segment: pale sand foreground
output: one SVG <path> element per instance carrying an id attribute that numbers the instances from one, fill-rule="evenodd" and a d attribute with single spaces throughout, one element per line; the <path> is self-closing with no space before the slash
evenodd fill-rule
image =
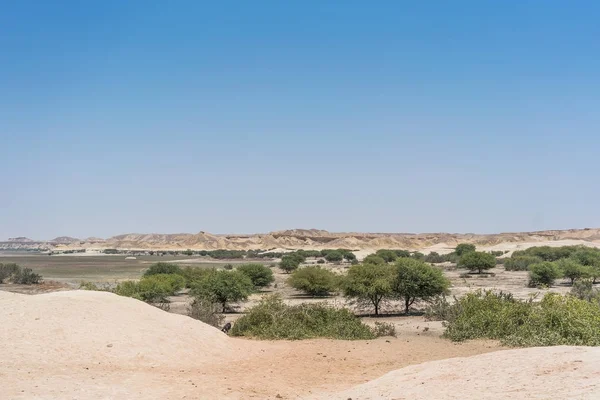
<path id="1" fill-rule="evenodd" d="M 554 393 L 572 393 L 573 388 L 580 388 L 580 398 L 598 398 L 587 396 L 599 381 L 600 355 L 596 349 L 545 348 L 493 353 L 473 359 L 464 358 L 416 365 L 428 361 L 486 353 L 499 349 L 495 343 L 479 341 L 458 345 L 436 337 L 413 336 L 367 341 L 314 340 L 299 342 L 261 342 L 229 338 L 216 329 L 186 317 L 167 313 L 135 300 L 101 292 L 73 291 L 30 296 L 0 292 L 0 399 L 211 399 L 216 398 L 239 399 L 306 399 L 311 397 L 352 399 L 385 398 L 448 398 L 453 393 L 461 393 L 461 398 L 481 399 L 488 389 L 492 398 L 501 398 L 498 391 L 513 390 L 518 398 L 552 398 Z M 365 386 L 360 386 L 338 396 L 333 394 L 380 377 L 386 373 L 410 365 L 407 369 L 393 372 Z"/>

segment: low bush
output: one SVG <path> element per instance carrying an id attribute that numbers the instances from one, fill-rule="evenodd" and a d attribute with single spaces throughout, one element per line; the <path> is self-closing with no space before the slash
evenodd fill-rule
<path id="1" fill-rule="evenodd" d="M 337 289 L 339 279 L 337 275 L 330 271 L 317 266 L 308 266 L 294 271 L 291 276 L 287 281 L 290 286 L 307 294 L 314 296 L 326 296 Z"/>
<path id="2" fill-rule="evenodd" d="M 38 274 L 33 272 L 31 268 L 26 268 L 22 269 L 19 269 L 12 275 L 11 280 L 13 283 L 18 284 L 30 285 L 33 284 L 38 284 L 42 281 L 42 276 Z"/>
<path id="3" fill-rule="evenodd" d="M 215 272 L 215 269 L 213 268 L 191 267 L 190 266 L 183 268 L 181 274 L 185 279 L 186 283 L 186 287 L 191 288 L 195 282 L 197 282 L 205 278 L 209 274 Z"/>
<path id="4" fill-rule="evenodd" d="M 572 289 L 571 287 L 570 295 L 582 300 L 593 302 L 600 305 L 600 290 L 594 288 L 593 284 L 591 280 L 582 280 L 574 282 Z"/>
<path id="5" fill-rule="evenodd" d="M 504 264 L 505 270 L 510 271 L 528 271 L 530 265 L 542 262 L 543 261 L 540 257 L 527 255 L 520 256 L 508 258 L 504 260 Z"/>
<path id="6" fill-rule="evenodd" d="M 515 300 L 511 295 L 489 291 L 483 292 L 479 291 L 466 295 L 451 306 L 456 309 L 450 314 L 455 317 L 447 322 L 447 329 L 444 336 L 456 341 L 480 338 L 500 340 L 503 344 L 513 346 L 551 346 L 555 345 L 594 346 L 600 345 L 600 308 L 597 304 L 568 295 L 564 296 L 552 293 L 546 294 L 541 302 Z"/>
<path id="7" fill-rule="evenodd" d="M 328 252 L 325 256 L 325 259 L 329 262 L 340 262 L 344 259 L 344 255 L 342 252 L 333 250 L 335 251 L 333 251 Z"/>
<path id="8" fill-rule="evenodd" d="M 318 259 L 317 262 L 317 264 L 324 264 L 327 262 L 323 259 Z"/>
<path id="9" fill-rule="evenodd" d="M 381 322 L 375 322 L 375 326 L 371 329 L 376 337 L 383 337 L 387 336 L 392 337 L 397 337 L 397 335 L 395 327 L 396 326 L 391 323 Z"/>
<path id="10" fill-rule="evenodd" d="M 139 282 L 129 281 L 125 281 L 118 284 L 114 292 L 119 295 L 138 299 L 146 302 L 155 303 L 163 303 L 167 302 L 167 297 L 173 295 L 185 286 L 185 280 L 181 275 L 173 274 L 155 274 L 157 275 L 144 276 Z"/>
<path id="11" fill-rule="evenodd" d="M 348 340 L 357 340 L 372 339 L 377 336 L 372 329 L 363 323 L 347 309 L 337 309 L 325 304 L 302 304 L 291 306 L 285 304 L 279 295 L 266 296 L 255 306 L 249 309 L 245 315 L 237 320 L 231 331 L 231 336 L 244 336 L 253 338 L 270 340 L 277 339 L 286 339 L 293 340 L 317 338 L 324 338 Z"/>
<path id="12" fill-rule="evenodd" d="M 547 287 L 553 285 L 555 280 L 561 276 L 561 273 L 556 264 L 552 262 L 545 261 L 543 262 L 531 265 L 529 269 L 529 287 L 536 287 L 545 286 Z"/>
<path id="13" fill-rule="evenodd" d="M 218 313 L 219 305 L 206 299 L 199 298 L 195 298 L 188 308 L 187 311 L 189 317 L 199 320 L 205 323 L 215 327 L 220 327 L 224 319 L 224 316 Z"/>
<path id="14" fill-rule="evenodd" d="M 4 264 L 0 263 L 0 284 L 4 282 L 6 280 L 10 280 L 16 273 L 20 271 L 21 268 L 15 263 L 10 263 Z"/>
<path id="15" fill-rule="evenodd" d="M 366 264 L 381 265 L 385 265 L 386 263 L 385 259 L 374 254 L 370 254 L 364 258 L 363 263 Z"/>
<path id="16" fill-rule="evenodd" d="M 182 275 L 182 271 L 180 267 L 176 264 L 160 262 L 150 266 L 148 270 L 145 271 L 144 276 L 148 276 L 160 274 L 177 274 Z"/>
<path id="17" fill-rule="evenodd" d="M 275 279 L 272 270 L 262 264 L 243 264 L 238 267 L 237 270 L 249 277 L 256 288 L 260 288 L 269 286 Z"/>
<path id="18" fill-rule="evenodd" d="M 394 252 L 395 251 L 382 249 L 383 250 L 379 250 L 374 254 L 379 257 L 380 257 L 386 261 L 384 262 L 388 262 L 388 263 L 396 261 L 398 257 L 398 255 Z"/>

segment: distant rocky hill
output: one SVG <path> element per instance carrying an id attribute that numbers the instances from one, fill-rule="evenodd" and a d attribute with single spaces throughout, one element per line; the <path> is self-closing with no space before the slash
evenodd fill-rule
<path id="1" fill-rule="evenodd" d="M 454 247 L 459 243 L 473 243 L 477 245 L 490 247 L 508 243 L 539 243 L 563 241 L 573 241 L 577 243 L 600 243 L 600 229 L 588 229 L 555 230 L 532 232 L 484 234 L 423 233 L 419 234 L 403 233 L 334 233 L 323 230 L 309 229 L 298 229 L 259 234 L 237 235 L 217 235 L 204 232 L 193 234 L 186 233 L 176 234 L 124 234 L 105 239 L 97 238 L 79 239 L 65 236 L 56 238 L 50 241 L 36 241 L 25 238 L 14 238 L 0 244 L 0 250 L 47 249 L 103 249 L 107 248 L 141 250 L 179 250 L 192 249 L 196 250 L 229 249 L 233 250 L 286 248 L 287 249 L 335 248 L 360 249 L 437 249 L 441 250 Z"/>

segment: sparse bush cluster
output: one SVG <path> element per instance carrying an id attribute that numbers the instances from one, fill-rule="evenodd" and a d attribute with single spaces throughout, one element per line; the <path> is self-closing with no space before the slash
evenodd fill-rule
<path id="1" fill-rule="evenodd" d="M 38 274 L 33 272 L 31 268 L 22 268 L 18 265 L 14 263 L 10 263 L 4 264 L 0 263 L 0 284 L 3 283 L 8 282 L 16 284 L 26 284 L 24 285 L 39 284 L 42 280 L 42 276 Z"/>
<path id="2" fill-rule="evenodd" d="M 173 295 L 185 286 L 185 277 L 175 274 L 154 274 L 145 276 L 138 282 L 132 281 L 125 281 L 118 284 L 114 291 L 118 295 L 135 298 L 147 302 L 152 303 L 167 302 L 167 297 Z"/>
<path id="3" fill-rule="evenodd" d="M 454 341 L 481 338 L 501 340 L 505 345 L 520 346 L 582 345 L 591 346 L 600 346 L 600 309 L 598 303 L 580 299 L 573 295 L 564 296 L 551 293 L 546 294 L 540 302 L 516 300 L 509 294 L 490 291 L 479 291 L 466 295 L 455 302 L 446 313 L 446 330 L 444 336 Z"/>
<path id="4" fill-rule="evenodd" d="M 549 286 L 553 285 L 556 279 L 565 278 L 572 284 L 579 280 L 586 279 L 590 279 L 595 283 L 600 276 L 600 249 L 582 246 L 565 246 L 559 247 L 539 246 L 520 251 L 515 251 L 510 258 L 504 260 L 505 269 L 511 271 L 529 271 L 530 280 L 529 285 L 533 287 L 542 286 Z"/>
<path id="5" fill-rule="evenodd" d="M 395 330 L 386 325 L 372 328 L 363 323 L 353 313 L 346 309 L 337 309 L 325 304 L 303 304 L 291 306 L 285 304 L 280 296 L 273 295 L 263 298 L 259 304 L 249 309 L 246 314 L 237 321 L 230 333 L 234 336 L 244 336 L 261 339 L 283 339 L 294 340 L 316 338 L 326 338 L 348 340 L 374 339 L 378 334 L 385 335 L 395 334 Z"/>

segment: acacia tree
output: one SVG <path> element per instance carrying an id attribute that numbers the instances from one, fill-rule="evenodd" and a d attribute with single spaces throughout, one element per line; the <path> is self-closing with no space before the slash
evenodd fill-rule
<path id="1" fill-rule="evenodd" d="M 252 281 L 255 287 L 259 288 L 268 286 L 274 282 L 274 277 L 273 273 L 271 269 L 261 264 L 249 263 L 251 264 L 243 264 L 236 269 L 249 277 Z"/>
<path id="2" fill-rule="evenodd" d="M 484 252 L 468 252 L 461 257 L 458 265 L 459 267 L 468 269 L 471 271 L 477 270 L 480 275 L 483 270 L 487 270 L 493 268 L 496 264 L 496 258 L 492 254 Z"/>
<path id="3" fill-rule="evenodd" d="M 394 272 L 395 276 L 392 285 L 393 292 L 404 301 L 406 315 L 408 314 L 411 305 L 418 299 L 427 301 L 436 296 L 447 293 L 450 283 L 448 279 L 444 276 L 441 270 L 432 266 L 420 260 L 404 258 L 398 260 L 394 266 L 395 268 Z"/>
<path id="4" fill-rule="evenodd" d="M 324 296 L 328 295 L 337 288 L 339 279 L 337 275 L 330 271 L 317 266 L 308 266 L 294 271 L 291 276 L 287 281 L 288 284 L 294 288 L 313 296 Z"/>
<path id="5" fill-rule="evenodd" d="M 475 252 L 476 250 L 476 246 L 472 244 L 462 243 L 458 245 L 457 245 L 455 249 L 455 252 L 459 257 L 471 252 Z"/>
<path id="6" fill-rule="evenodd" d="M 226 312 L 227 304 L 231 302 L 245 301 L 253 291 L 254 287 L 251 279 L 246 275 L 239 271 L 218 270 L 208 274 L 194 284 L 191 292 L 193 296 L 211 301 L 222 305 L 222 312 Z"/>
<path id="7" fill-rule="evenodd" d="M 293 253 L 289 255 L 285 255 L 281 258 L 280 267 L 282 269 L 286 272 L 289 273 L 293 271 L 298 268 L 301 263 L 305 261 L 304 257 L 297 253 Z"/>
<path id="8" fill-rule="evenodd" d="M 358 264 L 351 267 L 348 271 L 348 273 L 342 284 L 343 291 L 345 296 L 354 299 L 359 303 L 372 305 L 375 311 L 375 315 L 379 315 L 380 304 L 393 296 L 392 283 L 394 275 L 392 266 L 388 265 L 368 264 Z"/>

